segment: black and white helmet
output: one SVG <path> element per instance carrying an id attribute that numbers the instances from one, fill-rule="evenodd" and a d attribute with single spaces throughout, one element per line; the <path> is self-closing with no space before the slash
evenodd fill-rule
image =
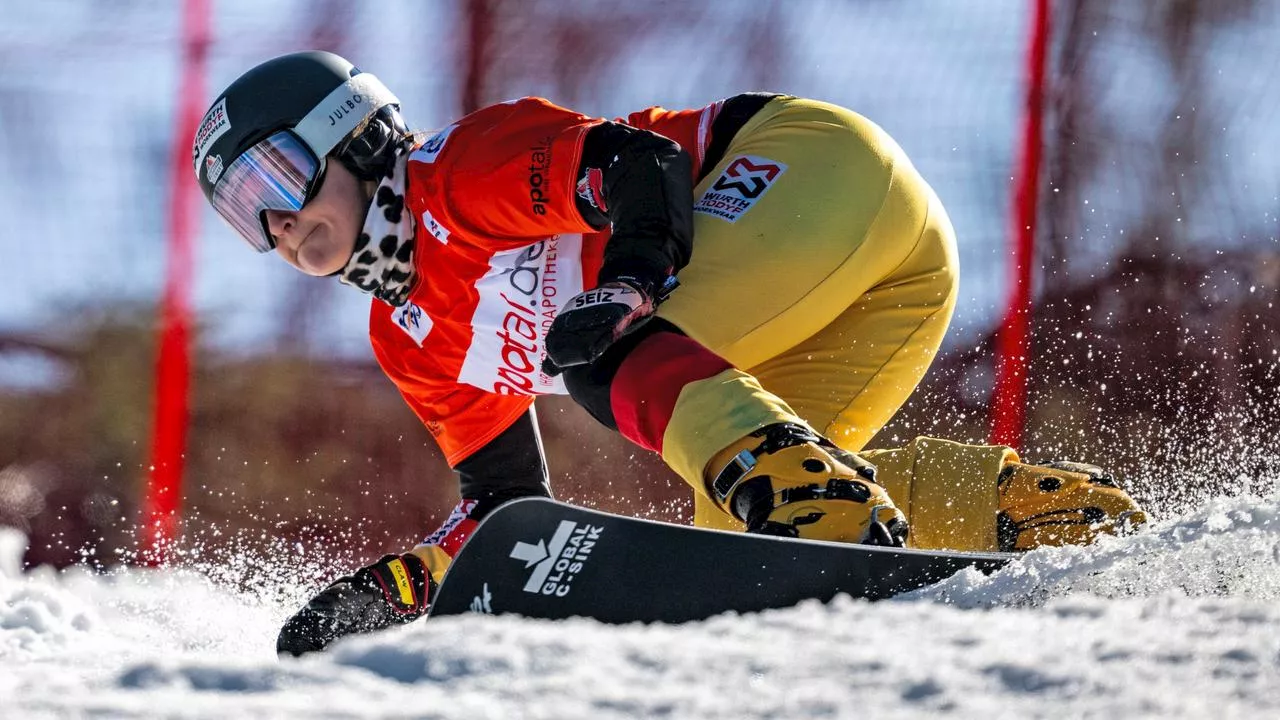
<path id="1" fill-rule="evenodd" d="M 323 180 L 328 158 L 335 158 L 362 180 L 379 180 L 394 156 L 394 146 L 408 132 L 399 112 L 399 100 L 379 79 L 333 53 L 313 51 L 284 55 L 262 63 L 240 76 L 215 100 L 198 127 L 193 143 L 193 166 L 205 197 L 226 221 L 260 253 L 274 249 L 274 241 L 264 225 L 264 210 L 298 210 L 314 196 Z"/>

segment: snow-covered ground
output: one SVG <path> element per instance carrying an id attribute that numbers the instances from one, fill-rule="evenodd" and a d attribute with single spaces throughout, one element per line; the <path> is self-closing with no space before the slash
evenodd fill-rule
<path id="1" fill-rule="evenodd" d="M 110 717 L 219 717 L 634 718 L 1146 717 L 1280 717 L 1280 496 L 1223 498 L 1135 537 L 1110 540 L 1094 548 L 1040 549 L 990 578 L 967 573 L 910 596 L 874 604 L 844 598 L 751 616 L 724 616 L 684 626 L 605 626 L 589 621 L 550 622 L 478 615 L 438 620 L 349 641 L 323 657 L 278 661 L 272 652 L 275 629 L 292 607 L 236 591 L 195 571 L 124 571 L 104 576 L 81 571 L 18 573 L 21 536 L 0 534 L 0 716 L 25 718 Z"/>

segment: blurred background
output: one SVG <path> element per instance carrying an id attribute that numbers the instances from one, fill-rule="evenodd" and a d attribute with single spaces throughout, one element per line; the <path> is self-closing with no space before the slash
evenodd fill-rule
<path id="1" fill-rule="evenodd" d="M 1050 1 L 1043 103 L 1027 103 L 1036 0 L 385 0 L 381 2 L 200 0 L 208 19 L 203 42 L 190 45 L 181 3 L 156 0 L 6 2 L 0 38 L 0 245 L 6 279 L 0 286 L 0 522 L 29 533 L 28 563 L 109 565 L 133 558 L 150 464 L 166 269 L 173 260 L 173 154 L 184 92 L 200 95 L 199 112 L 238 74 L 272 55 L 312 48 L 338 52 L 380 77 L 400 96 L 411 127 L 433 129 L 482 104 L 536 94 L 589 114 L 614 117 L 652 105 L 692 108 L 746 90 L 774 90 L 843 104 L 872 118 L 896 137 L 946 204 L 959 235 L 962 267 L 961 302 L 943 353 L 912 401 L 871 446 L 892 447 L 922 433 L 978 443 L 990 438 L 995 341 L 1012 283 L 1016 177 L 1026 158 L 1020 140 L 1029 112 L 1042 121 L 1034 235 L 1025 455 L 1094 461 L 1120 471 L 1140 499 L 1167 514 L 1210 494 L 1274 490 L 1277 465 L 1277 289 L 1280 285 L 1280 88 L 1280 0 Z M 293 552 L 350 562 L 413 543 L 437 524 L 456 500 L 456 484 L 434 443 L 373 364 L 365 329 L 369 298 L 330 281 L 302 277 L 274 257 L 253 254 L 201 201 L 189 224 L 192 363 L 183 449 L 182 554 L 212 562 L 244 553 Z M 654 458 L 629 446 L 562 398 L 538 401 L 556 491 L 562 499 L 679 523 L 689 518 L 688 490 Z M 203 77 L 183 75 L 194 46 L 204 55 Z"/>

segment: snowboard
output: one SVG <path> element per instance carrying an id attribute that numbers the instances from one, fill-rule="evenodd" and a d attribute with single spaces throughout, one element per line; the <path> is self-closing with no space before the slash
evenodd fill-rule
<path id="1" fill-rule="evenodd" d="M 678 623 L 706 618 L 729 611 L 750 612 L 790 606 L 808 598 L 825 602 L 840 594 L 876 600 L 932 584 L 970 567 L 988 574 L 1012 560 L 1012 554 L 914 550 L 773 537 L 704 529 L 613 515 L 539 497 L 508 502 L 485 517 L 453 561 L 430 608 L 431 617 L 476 612 L 556 619 L 587 617 L 609 623 L 652 622 Z"/>

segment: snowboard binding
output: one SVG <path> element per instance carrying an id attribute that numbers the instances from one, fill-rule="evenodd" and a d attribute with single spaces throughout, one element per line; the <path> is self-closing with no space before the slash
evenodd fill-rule
<path id="1" fill-rule="evenodd" d="M 803 425 L 779 423 L 757 430 L 719 453 L 708 466 L 716 472 L 709 477 L 708 489 L 719 506 L 745 523 L 748 532 L 788 537 L 903 547 L 908 531 L 906 520 L 880 485 L 875 482 L 875 467 L 858 456 L 841 449 Z"/>

